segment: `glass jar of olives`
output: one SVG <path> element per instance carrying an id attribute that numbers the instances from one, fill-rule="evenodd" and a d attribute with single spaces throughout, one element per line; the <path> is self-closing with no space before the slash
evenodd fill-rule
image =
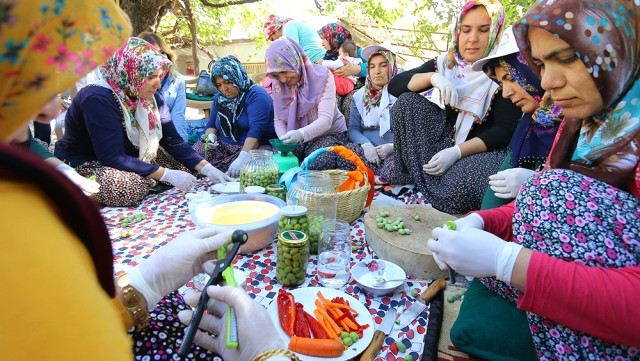
<path id="1" fill-rule="evenodd" d="M 308 235 L 309 233 L 307 212 L 307 208 L 303 206 L 297 205 L 288 205 L 281 208 L 281 217 L 279 221 L 278 234 L 279 234 L 287 230 L 298 230 L 303 232 Z"/>
<path id="2" fill-rule="evenodd" d="M 309 248 L 308 237 L 304 232 L 296 230 L 288 230 L 278 234 L 276 273 L 276 279 L 282 284 L 288 286 L 296 286 L 302 284 L 305 280 L 309 254 Z"/>
<path id="3" fill-rule="evenodd" d="M 286 188 L 284 185 L 278 184 L 271 184 L 266 187 L 266 194 L 274 196 L 286 201 Z"/>
<path id="4" fill-rule="evenodd" d="M 277 183 L 279 170 L 278 165 L 272 157 L 272 152 L 260 149 L 259 149 L 249 151 L 249 158 L 243 164 L 240 171 L 240 193 L 244 193 L 244 188 L 248 186 L 257 186 L 266 187 L 270 184 Z"/>
<path id="5" fill-rule="evenodd" d="M 337 211 L 338 195 L 335 191 L 328 173 L 320 171 L 307 171 L 298 172 L 296 181 L 292 183 L 287 193 L 287 204 L 292 205 L 300 205 L 306 207 L 308 211 L 309 242 L 311 254 L 317 254 L 318 250 L 318 241 L 321 231 L 321 225 L 324 220 L 336 218 Z"/>

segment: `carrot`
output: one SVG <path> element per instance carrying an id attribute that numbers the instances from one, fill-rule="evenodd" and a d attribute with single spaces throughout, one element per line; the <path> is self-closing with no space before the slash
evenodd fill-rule
<path id="1" fill-rule="evenodd" d="M 353 313 L 357 314 L 357 311 L 353 310 L 350 306 L 346 304 L 342 304 L 328 301 L 322 304 L 327 308 L 331 307 L 333 308 L 346 309 L 352 312 Z"/>
<path id="2" fill-rule="evenodd" d="M 329 302 L 321 293 L 322 292 L 318 291 L 317 295 L 319 299 L 320 299 L 322 303 Z"/>
<path id="3" fill-rule="evenodd" d="M 325 320 L 321 313 L 317 310 L 314 310 L 313 312 L 322 328 L 323 328 L 329 337 L 329 338 L 334 339 L 339 339 L 337 335 L 334 332 L 331 326 L 327 325 Z"/>
<path id="4" fill-rule="evenodd" d="M 320 305 L 318 300 L 316 300 L 316 305 L 318 306 L 317 310 L 321 313 L 326 322 L 332 327 L 335 332 L 335 333 L 339 335 L 341 333 L 340 328 L 327 313 L 325 309 Z"/>
<path id="5" fill-rule="evenodd" d="M 343 356 L 342 355 L 344 351 L 342 343 L 340 341 L 333 339 L 315 339 L 300 337 L 293 335 L 289 343 L 288 349 L 294 352 L 310 356 L 331 358 Z"/>

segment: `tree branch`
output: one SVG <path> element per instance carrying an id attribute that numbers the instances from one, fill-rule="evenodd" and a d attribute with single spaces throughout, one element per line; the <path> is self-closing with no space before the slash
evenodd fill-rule
<path id="1" fill-rule="evenodd" d="M 207 0 L 200 0 L 201 3 L 206 6 L 216 8 L 222 8 L 235 5 L 239 5 L 244 4 L 258 2 L 263 1 L 261 0 L 230 0 L 224 3 L 220 3 L 220 4 L 213 3 Z"/>

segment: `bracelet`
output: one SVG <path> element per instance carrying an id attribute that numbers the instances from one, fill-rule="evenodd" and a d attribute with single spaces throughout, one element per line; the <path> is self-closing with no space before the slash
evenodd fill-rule
<path id="1" fill-rule="evenodd" d="M 127 274 L 125 274 L 118 278 L 117 284 L 120 288 L 124 306 L 131 317 L 132 317 L 133 323 L 138 329 L 146 328 L 149 324 L 149 312 L 143 303 L 144 300 L 138 292 L 130 283 Z"/>
<path id="2" fill-rule="evenodd" d="M 281 349 L 274 349 L 276 350 L 271 350 L 263 352 L 251 360 L 254 361 L 265 361 L 269 359 L 270 357 L 278 355 L 282 355 L 288 357 L 293 361 L 300 361 L 300 359 L 293 353 L 287 350 Z"/>

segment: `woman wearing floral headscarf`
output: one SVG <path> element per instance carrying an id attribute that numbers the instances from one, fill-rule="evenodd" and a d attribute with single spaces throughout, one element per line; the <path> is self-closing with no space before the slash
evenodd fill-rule
<path id="1" fill-rule="evenodd" d="M 299 45 L 294 41 L 285 37 L 275 41 L 268 47 L 265 57 L 267 75 L 273 80 L 272 86 L 275 116 L 275 130 L 279 138 L 286 143 L 302 143 L 294 152 L 301 160 L 318 148 L 336 145 L 343 145 L 347 141 L 346 132 L 346 125 L 344 117 L 337 107 L 334 81 L 329 71 L 325 66 L 318 64 L 312 64 Z M 328 152 L 319 156 L 311 165 L 312 169 L 337 169 L 337 154 Z"/>
<path id="2" fill-rule="evenodd" d="M 219 59 L 213 64 L 211 72 L 212 80 L 218 91 L 213 100 L 211 113 L 203 141 L 199 141 L 193 146 L 196 151 L 211 163 L 221 170 L 226 170 L 231 177 L 238 177 L 242 163 L 248 155 L 248 151 L 262 146 L 268 149 L 273 149 L 269 144 L 269 139 L 275 138 L 273 101 L 265 89 L 254 84 L 239 60 L 231 55 Z"/>
<path id="3" fill-rule="evenodd" d="M 640 293 L 640 181 L 638 164 L 640 144 L 640 49 L 638 45 L 640 10 L 636 1 L 609 1 L 537 2 L 514 27 L 515 36 L 522 54 L 534 70 L 541 75 L 541 84 L 565 115 L 549 158 L 550 169 L 538 173 L 526 183 L 514 202 L 496 209 L 474 213 L 460 220 L 457 232 L 436 228 L 428 245 L 439 259 L 461 273 L 482 278 L 486 286 L 526 312 L 533 343 L 539 359 L 604 359 L 637 360 L 640 343 L 640 309 L 636 306 Z"/>
<path id="4" fill-rule="evenodd" d="M 392 131 L 390 110 L 397 99 L 388 93 L 387 87 L 389 82 L 397 73 L 396 56 L 393 52 L 379 45 L 373 45 L 365 48 L 362 53 L 368 58 L 369 70 L 364 86 L 355 93 L 351 104 L 350 119 L 348 127 L 348 136 L 350 141 L 360 146 L 352 150 L 364 160 L 367 167 L 371 168 L 378 177 L 377 181 L 388 182 L 393 182 L 394 178 L 393 143 L 394 136 Z"/>
<path id="5" fill-rule="evenodd" d="M 506 148 L 522 113 L 515 105 L 501 95 L 497 85 L 480 71 L 473 71 L 470 64 L 492 53 L 501 34 L 505 16 L 503 7 L 498 0 L 471 0 L 464 5 L 457 20 L 452 44 L 449 51 L 415 69 L 396 75 L 389 85 L 389 93 L 399 98 L 391 113 L 395 136 L 395 172 L 400 182 L 413 184 L 425 196 L 423 201 L 444 212 L 455 214 L 464 213 L 478 208 L 488 185 L 488 177 L 496 172 L 506 156 Z M 418 93 L 426 91 L 424 96 Z"/>
<path id="6" fill-rule="evenodd" d="M 352 39 L 350 31 L 336 23 L 329 23 L 321 28 L 318 33 L 322 39 L 322 44 L 326 50 L 324 57 L 325 60 L 336 60 L 339 56 L 339 49 L 344 42 Z M 361 55 L 362 50 L 359 46 L 357 49 L 357 55 L 362 61 L 360 65 L 348 64 L 336 70 L 336 74 L 343 77 L 354 76 L 363 77 L 367 77 L 367 70 L 366 59 Z"/>
<path id="7" fill-rule="evenodd" d="M 217 183 L 232 180 L 201 157 L 181 138 L 171 120 L 168 108 L 158 92 L 163 77 L 172 63 L 153 46 L 140 38 L 130 38 L 100 69 L 104 79 L 95 85 L 83 88 L 75 97 L 67 113 L 64 136 L 56 143 L 55 154 L 58 158 L 68 161 L 83 176 L 95 175 L 102 188 L 96 196 L 97 201 L 106 206 L 129 206 L 139 204 L 158 181 L 168 183 L 184 191 L 188 191 L 195 185 L 196 179 L 187 169 L 201 172 Z"/>
<path id="8" fill-rule="evenodd" d="M 271 14 L 263 26 L 263 32 L 267 41 L 274 41 L 282 37 L 288 37 L 299 44 L 312 63 L 321 63 L 325 52 L 320 36 L 311 28 L 307 25 L 300 21 L 285 17 Z"/>

